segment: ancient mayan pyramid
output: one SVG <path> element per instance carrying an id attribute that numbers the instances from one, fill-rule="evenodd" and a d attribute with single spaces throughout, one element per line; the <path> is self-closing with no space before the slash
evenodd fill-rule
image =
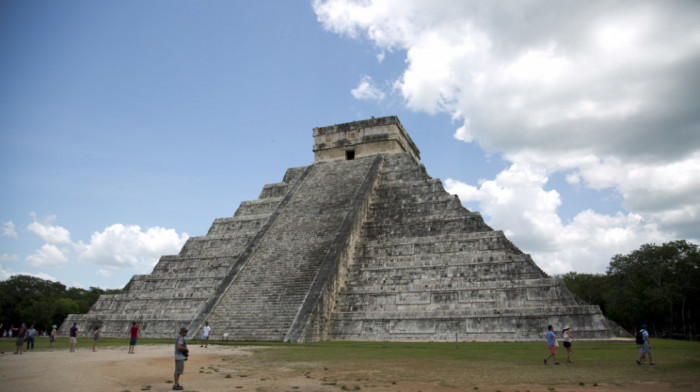
<path id="1" fill-rule="evenodd" d="M 578 338 L 613 338 L 620 328 L 603 317 L 599 308 L 582 302 L 567 289 L 561 280 L 549 277 L 502 234 L 486 225 L 479 213 L 464 209 L 457 197 L 446 193 L 439 179 L 430 178 L 420 160 L 419 151 L 397 118 L 389 116 L 313 129 L 315 161 L 310 166 L 288 169 L 281 183 L 265 185 L 258 199 L 241 203 L 234 216 L 215 220 L 206 236 L 190 238 L 178 255 L 163 256 L 150 275 L 135 275 L 119 295 L 103 295 L 86 315 L 69 315 L 59 330 L 65 334 L 74 321 L 84 333 L 101 324 L 103 336 L 126 337 L 133 321 L 141 322 L 144 337 L 172 337 L 181 326 L 188 326 L 191 336 L 197 335 L 206 319 L 212 325 L 212 337 L 218 339 L 227 334 L 227 339 L 301 342 L 323 340 L 541 340 L 548 323 L 558 328 L 571 324 Z"/>

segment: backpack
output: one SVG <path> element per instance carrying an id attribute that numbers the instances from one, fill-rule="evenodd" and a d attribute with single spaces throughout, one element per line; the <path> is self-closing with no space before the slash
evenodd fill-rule
<path id="1" fill-rule="evenodd" d="M 637 331 L 635 338 L 636 344 L 641 345 L 642 345 L 646 342 L 644 342 L 644 338 L 642 333 L 640 329 L 639 331 Z"/>

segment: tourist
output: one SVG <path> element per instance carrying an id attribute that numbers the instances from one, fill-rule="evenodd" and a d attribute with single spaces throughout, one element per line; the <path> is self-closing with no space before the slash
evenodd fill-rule
<path id="1" fill-rule="evenodd" d="M 644 359 L 646 354 L 648 354 L 649 360 L 649 365 L 654 365 L 653 360 L 652 362 L 651 348 L 649 340 L 649 334 L 647 330 L 647 324 L 642 324 L 640 332 L 644 343 L 640 345 L 639 356 L 636 362 L 639 366 Z"/>
<path id="2" fill-rule="evenodd" d="M 19 328 L 11 328 L 18 331 L 17 337 L 16 340 L 16 350 L 15 354 L 19 354 L 21 355 L 23 351 L 23 344 L 26 339 L 27 330 L 26 329 L 25 324 L 26 323 L 22 322 Z"/>
<path id="3" fill-rule="evenodd" d="M 186 342 L 185 337 L 188 331 L 186 327 L 182 327 L 180 330 L 179 336 L 176 338 L 174 356 L 175 362 L 174 383 L 173 390 L 181 390 L 185 389 L 179 384 L 180 375 L 184 374 L 184 362 L 187 360 L 189 353 Z"/>
<path id="4" fill-rule="evenodd" d="M 568 363 L 569 363 L 573 362 L 570 360 L 571 355 L 573 352 L 572 346 L 572 342 L 573 336 L 571 332 L 570 326 L 566 326 L 563 331 L 563 344 L 567 351 L 567 355 L 566 358 Z"/>
<path id="5" fill-rule="evenodd" d="M 53 325 L 49 336 L 50 340 L 50 348 L 53 348 L 55 341 L 57 333 L 57 326 L 55 325 Z"/>
<path id="6" fill-rule="evenodd" d="M 95 352 L 96 352 L 96 345 L 99 338 L 100 328 L 98 325 L 94 330 L 93 333 L 93 346 L 92 351 Z"/>
<path id="7" fill-rule="evenodd" d="M 548 345 L 550 354 L 544 360 L 544 364 L 547 365 L 548 360 L 550 357 L 555 360 L 554 364 L 557 365 L 560 363 L 556 361 L 556 346 L 557 344 L 555 336 L 552 325 L 548 325 L 548 331 L 546 335 Z"/>
<path id="8" fill-rule="evenodd" d="M 138 336 L 140 331 L 140 327 L 138 326 L 136 322 L 133 322 L 132 326 L 130 329 L 130 345 L 128 353 L 130 354 L 134 354 L 134 350 Z"/>
<path id="9" fill-rule="evenodd" d="M 210 331 L 211 329 L 207 320 L 204 327 L 203 328 L 202 336 L 200 342 L 200 347 L 208 348 L 208 343 Z"/>
<path id="10" fill-rule="evenodd" d="M 78 323 L 74 322 L 72 327 L 71 327 L 69 332 L 70 342 L 70 352 L 75 352 L 75 348 L 77 344 L 77 335 L 78 331 L 77 324 Z"/>
<path id="11" fill-rule="evenodd" d="M 30 345 L 31 343 L 31 348 L 33 351 L 35 339 L 37 332 L 33 324 L 30 324 L 30 326 L 27 330 L 26 346 L 26 350 L 30 350 Z"/>

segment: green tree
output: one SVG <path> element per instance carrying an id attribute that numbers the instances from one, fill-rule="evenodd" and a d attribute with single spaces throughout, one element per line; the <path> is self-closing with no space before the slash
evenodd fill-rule
<path id="1" fill-rule="evenodd" d="M 52 324 L 60 324 L 69 313 L 86 313 L 97 300 L 101 294 L 119 292 L 119 290 L 108 290 L 92 287 L 88 290 L 77 288 L 68 289 L 63 284 L 25 275 L 14 275 L 10 279 L 0 282 L 0 319 L 7 328 L 11 325 L 18 326 L 20 322 L 32 323 L 40 330 L 49 329 Z"/>
<path id="2" fill-rule="evenodd" d="M 563 278 L 569 289 L 587 302 L 599 305 L 607 317 L 631 331 L 638 329 L 640 324 L 647 323 L 655 333 L 667 334 L 676 333 L 690 336 L 697 333 L 700 321 L 700 252 L 697 245 L 681 240 L 666 243 L 660 246 L 653 244 L 646 244 L 626 255 L 617 255 L 612 258 L 605 275 L 578 274 L 574 272 L 566 274 Z"/>

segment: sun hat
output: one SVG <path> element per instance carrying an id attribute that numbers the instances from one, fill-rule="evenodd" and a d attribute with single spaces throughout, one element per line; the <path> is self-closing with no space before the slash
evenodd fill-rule
<path id="1" fill-rule="evenodd" d="M 564 327 L 564 330 L 566 330 L 570 329 L 570 325 L 569 327 L 568 325 Z"/>
<path id="2" fill-rule="evenodd" d="M 646 329 L 647 327 L 646 323 L 645 325 L 644 323 L 641 327 L 642 329 Z"/>
<path id="3" fill-rule="evenodd" d="M 55 325 L 53 325 L 52 328 L 57 328 L 57 326 Z"/>
<path id="4" fill-rule="evenodd" d="M 188 329 L 185 327 L 181 327 L 180 329 L 180 333 L 187 332 L 188 332 Z"/>

